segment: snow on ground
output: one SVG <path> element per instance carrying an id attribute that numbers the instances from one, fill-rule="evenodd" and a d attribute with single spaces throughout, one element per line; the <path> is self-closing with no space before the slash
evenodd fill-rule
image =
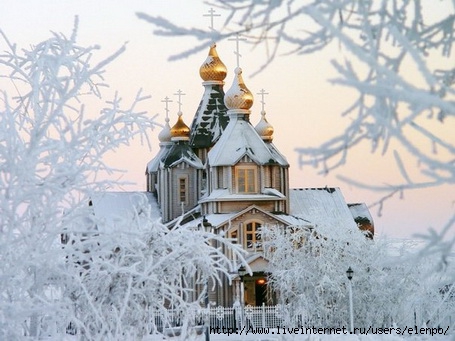
<path id="1" fill-rule="evenodd" d="M 402 336 L 394 334 L 382 335 L 375 335 L 371 334 L 367 335 L 345 334 L 341 335 L 311 334 L 313 335 L 295 333 L 283 335 L 284 334 L 277 335 L 276 330 L 271 329 L 268 335 L 249 334 L 249 335 L 228 334 L 210 334 L 209 340 L 207 340 L 204 333 L 197 335 L 193 334 L 186 337 L 166 337 L 160 334 L 152 335 L 143 339 L 143 341 L 222 341 L 333 341 L 337 340 L 346 341 L 431 341 L 455 341 L 455 335 L 433 335 L 425 334 L 417 335 L 406 335 Z M 79 340 L 75 335 L 66 335 L 58 338 L 41 339 L 49 341 L 75 341 Z M 273 330 L 275 334 L 270 334 Z M 126 341 L 130 339 L 125 338 Z"/>

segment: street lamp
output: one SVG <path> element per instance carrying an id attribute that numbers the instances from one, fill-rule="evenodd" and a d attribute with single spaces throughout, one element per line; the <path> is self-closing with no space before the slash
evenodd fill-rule
<path id="1" fill-rule="evenodd" d="M 210 317 L 209 296 L 209 283 L 208 278 L 206 284 L 206 289 L 205 304 L 207 312 L 207 318 L 205 336 L 205 341 L 210 341 L 209 327 L 210 323 Z M 211 233 L 212 224 L 207 220 L 205 216 L 203 216 L 202 225 L 205 230 L 205 232 L 210 231 Z"/>
<path id="2" fill-rule="evenodd" d="M 245 303 L 244 298 L 244 289 L 245 291 L 244 284 L 244 278 L 248 272 L 244 266 L 243 265 L 238 269 L 238 273 L 240 278 L 240 295 L 242 308 L 243 308 Z"/>
<path id="3" fill-rule="evenodd" d="M 248 273 L 245 267 L 243 265 L 238 269 L 238 273 L 241 280 L 243 283 L 243 280 L 244 276 Z"/>
<path id="4" fill-rule="evenodd" d="M 202 226 L 203 226 L 206 232 L 212 232 L 211 229 L 213 227 L 211 223 L 206 219 L 205 215 L 204 214 L 202 222 Z"/>
<path id="5" fill-rule="evenodd" d="M 352 335 L 354 333 L 353 314 L 353 304 L 352 289 L 352 285 L 351 281 L 353 277 L 354 272 L 350 266 L 346 272 L 349 283 L 349 302 L 350 322 L 350 327 Z"/>
<path id="6" fill-rule="evenodd" d="M 240 293 L 241 313 L 241 317 L 242 329 L 245 324 L 244 317 L 245 300 L 244 295 L 244 278 L 248 272 L 245 267 L 245 266 L 242 265 L 238 270 L 238 272 L 240 279 Z"/>

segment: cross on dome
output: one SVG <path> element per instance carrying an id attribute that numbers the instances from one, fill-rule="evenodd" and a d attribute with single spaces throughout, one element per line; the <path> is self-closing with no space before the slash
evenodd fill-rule
<path id="1" fill-rule="evenodd" d="M 174 95 L 178 96 L 178 100 L 177 102 L 179 106 L 179 108 L 178 112 L 181 113 L 181 108 L 182 104 L 181 100 L 181 96 L 186 95 L 185 93 L 184 93 L 179 89 L 176 94 L 175 92 Z"/>
<path id="2" fill-rule="evenodd" d="M 167 119 L 169 115 L 169 110 L 168 105 L 170 102 L 174 102 L 171 100 L 166 96 L 164 100 L 162 100 L 160 101 L 165 103 L 165 107 L 166 117 Z"/>
<path id="3" fill-rule="evenodd" d="M 265 99 L 264 101 L 265 95 L 266 95 L 270 94 L 264 91 L 266 90 L 262 89 L 261 90 L 259 93 L 256 94 L 261 95 L 262 112 L 266 111 L 264 110 L 265 106 Z"/>
<path id="4" fill-rule="evenodd" d="M 210 8 L 209 13 L 210 14 L 203 14 L 204 17 L 210 17 L 211 23 L 209 27 L 211 31 L 215 31 L 214 26 L 214 17 L 218 17 L 222 16 L 219 14 L 215 14 L 216 11 L 212 8 Z"/>
<path id="5" fill-rule="evenodd" d="M 248 39 L 244 38 L 240 38 L 240 37 L 239 33 L 237 33 L 235 38 L 227 39 L 231 41 L 236 41 L 236 51 L 234 51 L 235 56 L 236 54 L 237 62 L 237 68 L 240 67 L 240 59 L 241 55 L 239 49 L 240 51 L 239 42 L 240 41 L 245 41 Z"/>

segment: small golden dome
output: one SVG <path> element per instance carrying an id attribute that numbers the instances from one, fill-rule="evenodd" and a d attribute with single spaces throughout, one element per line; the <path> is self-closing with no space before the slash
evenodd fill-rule
<path id="1" fill-rule="evenodd" d="M 165 121 L 166 122 L 161 132 L 159 133 L 158 138 L 160 142 L 170 142 L 171 140 L 171 129 L 169 123 L 169 118 L 167 117 L 166 116 Z"/>
<path id="2" fill-rule="evenodd" d="M 263 111 L 261 113 L 261 119 L 257 125 L 256 124 L 255 130 L 264 141 L 272 141 L 273 139 L 274 128 L 273 127 L 267 120 L 265 117 L 266 113 L 267 112 Z"/>
<path id="3" fill-rule="evenodd" d="M 212 44 L 210 48 L 209 53 L 205 61 L 201 66 L 199 71 L 201 78 L 205 81 L 223 81 L 227 74 L 227 69 L 223 62 L 220 59 L 217 53 L 216 48 L 216 44 Z"/>
<path id="4" fill-rule="evenodd" d="M 253 104 L 253 96 L 249 89 L 245 86 L 242 76 L 242 71 L 240 67 L 236 67 L 235 72 L 236 76 L 235 77 L 232 85 L 230 89 L 226 92 L 224 100 L 225 104 L 228 109 L 240 109 L 249 110 Z"/>
<path id="5" fill-rule="evenodd" d="M 180 111 L 178 114 L 178 119 L 175 125 L 171 128 L 170 132 L 171 134 L 172 140 L 177 140 L 188 139 L 190 134 L 190 129 L 184 122 L 182 118 L 182 114 Z"/>

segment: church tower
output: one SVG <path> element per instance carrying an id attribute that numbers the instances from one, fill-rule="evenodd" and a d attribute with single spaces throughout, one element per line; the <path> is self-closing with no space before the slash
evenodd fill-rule
<path id="1" fill-rule="evenodd" d="M 205 163 L 208 152 L 220 137 L 227 125 L 229 120 L 227 113 L 227 109 L 224 103 L 224 93 L 223 86 L 227 71 L 226 67 L 219 57 L 216 50 L 216 45 L 212 43 L 207 58 L 201 66 L 199 72 L 202 79 L 205 90 L 195 115 L 192 123 L 189 144 L 203 163 Z"/>
<path id="2" fill-rule="evenodd" d="M 270 125 L 260 131 L 265 134 L 262 138 L 250 122 L 251 108 L 253 104 L 253 96 L 243 81 L 241 68 L 236 67 L 233 84 L 226 94 L 224 100 L 225 104 L 228 109 L 229 123 L 220 138 L 209 152 L 207 157 L 208 179 L 208 188 L 207 195 L 200 200 L 202 214 L 217 214 L 237 212 L 250 206 L 255 205 L 267 212 L 288 213 L 289 206 L 287 200 L 287 195 L 289 190 L 288 179 L 288 171 L 289 165 L 286 159 L 271 143 L 273 129 Z"/>
<path id="3" fill-rule="evenodd" d="M 171 137 L 171 128 L 169 124 L 169 119 L 167 111 L 168 111 L 166 106 L 166 114 L 165 125 L 162 130 L 158 135 L 159 143 L 160 148 L 158 153 L 147 165 L 145 174 L 146 174 L 146 191 L 157 195 L 158 170 L 159 168 L 161 159 L 166 156 L 169 150 L 172 145 Z M 168 98 L 165 99 L 166 103 L 168 102 Z"/>
<path id="4" fill-rule="evenodd" d="M 181 110 L 178 113 L 178 119 L 174 126 L 170 129 L 171 142 L 171 146 L 166 148 L 159 160 L 159 165 L 157 173 L 157 192 L 158 202 L 161 212 L 163 222 L 168 222 L 182 215 L 197 206 L 201 187 L 201 183 L 203 164 L 189 145 L 190 128 L 183 121 Z"/>

